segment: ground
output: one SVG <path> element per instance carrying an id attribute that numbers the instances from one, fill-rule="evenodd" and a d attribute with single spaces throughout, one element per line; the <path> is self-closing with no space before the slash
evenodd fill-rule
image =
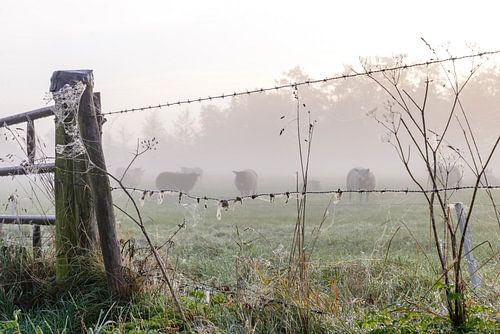
<path id="1" fill-rule="evenodd" d="M 180 204 L 178 195 L 167 195 L 159 205 L 156 196 L 148 197 L 141 203 L 141 193 L 137 192 L 132 195 L 137 199 L 146 226 L 156 245 L 164 245 L 161 250 L 184 306 L 197 327 L 210 332 L 243 332 L 249 323 L 259 332 L 292 332 L 302 326 L 301 309 L 310 312 L 312 332 L 367 332 L 386 329 L 385 333 L 412 332 L 432 332 L 433 328 L 446 328 L 446 313 L 440 300 L 441 290 L 436 252 L 431 237 L 426 204 L 421 194 L 372 194 L 368 201 L 343 196 L 329 208 L 316 242 L 314 237 L 330 200 L 330 195 L 310 195 L 307 200 L 306 238 L 309 255 L 309 281 L 312 301 L 304 306 L 295 294 L 286 289 L 290 247 L 297 215 L 295 198 L 277 197 L 272 203 L 268 195 L 231 204 L 227 211 L 221 210 L 221 220 L 217 219 L 217 202 L 198 203 L 183 197 Z M 498 309 L 498 224 L 489 198 L 481 193 L 474 208 L 471 226 L 473 244 L 478 246 L 473 253 L 483 285 L 467 296 L 470 308 L 480 320 L 491 319 Z M 151 262 L 140 262 L 137 253 L 146 254 L 146 246 L 139 230 L 124 214 L 117 213 L 118 229 L 122 244 L 125 264 L 148 278 Z M 162 304 L 148 307 L 148 314 L 137 310 L 140 320 L 123 320 L 122 328 L 152 329 L 165 328 L 165 319 L 176 315 L 164 312 L 169 299 L 164 292 L 161 296 L 161 303 L 150 296 L 144 300 Z M 234 195 L 232 187 L 216 188 L 206 182 L 193 193 Z M 133 214 L 132 207 L 123 194 L 114 191 L 115 203 Z M 468 203 L 471 191 L 463 191 L 454 195 L 453 200 Z M 12 315 L 3 310 L 4 320 L 11 320 Z M 20 229 L 9 226 L 10 236 Z M 44 228 L 45 235 L 50 237 L 49 228 Z M 493 332 L 490 325 L 483 332 Z M 178 230 L 171 242 L 165 243 Z M 170 327 L 178 328 L 175 322 Z"/>

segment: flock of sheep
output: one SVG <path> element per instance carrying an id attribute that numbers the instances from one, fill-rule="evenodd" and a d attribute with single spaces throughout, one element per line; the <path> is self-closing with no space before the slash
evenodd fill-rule
<path id="1" fill-rule="evenodd" d="M 200 177 L 203 175 L 203 170 L 198 167 L 191 168 L 183 166 L 179 172 L 168 171 L 162 172 L 157 176 L 155 182 L 157 189 L 166 190 L 175 190 L 189 193 L 195 186 Z M 374 190 L 376 183 L 375 176 L 369 169 L 358 167 L 353 169 L 348 173 L 346 182 L 348 190 Z M 252 168 L 238 171 L 231 171 L 234 175 L 234 184 L 239 193 L 243 196 L 255 194 L 257 190 L 258 175 Z M 131 186 L 137 186 L 144 171 L 142 168 L 132 168 L 126 171 L 122 167 L 116 171 L 116 177 L 121 178 L 124 185 Z M 320 190 L 320 186 L 319 181 L 311 180 L 308 185 L 310 190 Z"/>
<path id="2" fill-rule="evenodd" d="M 181 191 L 188 194 L 194 187 L 203 174 L 203 170 L 198 167 L 181 167 L 179 172 L 168 171 L 160 173 L 156 178 L 155 182 L 157 189 L 164 190 L 174 190 Z M 235 175 L 234 183 L 238 191 L 243 195 L 251 195 L 256 193 L 258 177 L 257 173 L 251 169 L 245 169 L 247 170 L 233 171 L 234 177 Z M 127 170 L 124 168 L 117 168 L 115 175 L 125 186 L 134 187 L 138 186 L 144 171 L 142 168 L 130 168 Z"/>
<path id="3" fill-rule="evenodd" d="M 157 189 L 166 190 L 175 190 L 189 193 L 194 187 L 203 174 L 203 170 L 198 167 L 182 167 L 179 172 L 170 171 L 162 172 L 157 176 L 155 181 Z M 366 191 L 374 190 L 376 186 L 376 179 L 374 174 L 369 168 L 357 167 L 350 170 L 346 177 L 346 190 L 351 191 L 357 191 L 362 190 Z M 239 193 L 243 196 L 256 194 L 257 189 L 258 177 L 257 173 L 251 169 L 244 169 L 246 170 L 233 171 L 234 177 L 234 184 Z M 456 187 L 461 185 L 463 178 L 463 171 L 454 165 L 452 168 L 437 171 L 437 178 L 436 182 L 438 187 Z M 126 171 L 122 168 L 116 171 L 116 176 L 122 179 L 123 184 L 129 186 L 138 186 L 144 170 L 140 168 L 131 168 Z M 311 180 L 308 183 L 308 190 L 315 191 L 321 190 L 319 181 Z M 491 170 L 487 170 L 486 176 L 489 184 L 495 184 L 499 181 L 491 174 Z M 368 192 L 365 197 L 368 198 Z M 429 181 L 428 186 L 432 183 Z"/>
<path id="4" fill-rule="evenodd" d="M 158 189 L 163 189 L 176 190 L 188 193 L 193 189 L 198 179 L 202 176 L 203 172 L 200 168 L 189 168 L 183 167 L 180 172 L 163 172 L 158 175 L 155 182 Z M 233 171 L 235 176 L 234 183 L 241 195 L 251 195 L 256 193 L 258 177 L 257 173 L 251 169 L 245 169 L 247 170 Z"/>

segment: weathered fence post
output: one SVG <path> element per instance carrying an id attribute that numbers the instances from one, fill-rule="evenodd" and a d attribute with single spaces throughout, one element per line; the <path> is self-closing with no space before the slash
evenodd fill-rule
<path id="1" fill-rule="evenodd" d="M 33 167 L 35 163 L 36 149 L 36 137 L 35 133 L 34 120 L 28 119 L 27 123 L 26 134 L 26 138 L 27 150 L 26 150 L 29 166 Z M 33 250 L 33 254 L 35 258 L 41 256 L 42 243 L 41 234 L 41 230 L 40 225 L 34 225 L 33 228 L 32 244 Z"/>
<path id="2" fill-rule="evenodd" d="M 102 126 L 105 121 L 104 117 L 101 112 L 101 96 L 100 92 L 94 92 L 93 96 L 94 102 L 94 106 L 97 120 L 101 137 L 102 137 Z"/>
<path id="3" fill-rule="evenodd" d="M 481 281 L 477 273 L 477 270 L 472 251 L 472 239 L 470 233 L 470 225 L 466 232 L 464 239 L 464 252 L 473 289 L 481 286 Z M 460 229 L 463 235 L 465 226 L 466 216 L 466 209 L 462 203 L 459 202 L 454 204 L 454 207 Z"/>
<path id="4" fill-rule="evenodd" d="M 57 92 L 67 84 L 72 85 L 82 81 L 86 86 L 81 97 L 77 116 L 79 131 L 85 150 L 85 158 L 88 159 L 86 173 L 89 180 L 99 235 L 100 243 L 109 287 L 113 295 L 120 297 L 128 294 L 128 287 L 123 274 L 120 249 L 116 232 L 114 211 L 110 188 L 101 141 L 100 129 L 94 104 L 93 85 L 93 75 L 91 70 L 83 70 L 79 71 L 55 71 L 52 77 L 51 92 Z"/>
<path id="5" fill-rule="evenodd" d="M 82 190 L 76 194 L 78 202 L 83 204 L 80 208 L 79 218 L 80 242 L 82 246 L 87 249 L 94 249 L 97 244 L 97 227 L 95 214 L 90 184 L 90 180 L 87 172 L 89 167 L 88 158 L 85 154 L 80 155 L 77 159 L 76 165 L 75 184 Z M 93 93 L 94 105 L 95 110 L 98 117 L 100 116 L 101 105 L 99 92 Z M 78 119 L 79 125 L 82 121 L 82 112 L 78 112 Z"/>
<path id="6" fill-rule="evenodd" d="M 73 164 L 71 158 L 62 150 L 75 140 L 66 132 L 66 127 L 72 126 L 75 122 L 73 111 L 66 107 L 62 107 L 59 101 L 55 99 L 56 107 L 61 111 L 56 113 L 55 124 L 55 141 L 56 149 L 55 158 L 54 185 L 55 207 L 56 218 L 55 227 L 56 265 L 56 281 L 61 284 L 68 277 L 72 260 L 77 254 L 79 236 L 77 228 L 75 199 L 73 181 Z M 59 90 L 52 90 L 54 83 L 52 77 L 51 88 L 52 93 Z"/>
<path id="7" fill-rule="evenodd" d="M 89 250 L 94 249 L 97 242 L 97 231 L 95 222 L 95 218 L 92 207 L 93 206 L 91 192 L 90 181 L 87 173 L 88 169 L 88 162 L 84 154 L 77 156 L 73 163 L 74 172 L 73 177 L 75 192 L 76 213 L 79 237 L 79 245 L 84 249 Z"/>
<path id="8" fill-rule="evenodd" d="M 79 207 L 79 218 L 80 242 L 81 246 L 87 249 L 94 249 L 97 244 L 97 229 L 95 213 L 93 209 L 94 205 L 92 197 L 92 193 L 91 184 L 88 171 L 89 171 L 89 163 L 88 158 L 84 152 L 75 159 L 75 185 L 80 190 L 75 193 L 77 202 L 82 204 Z M 82 120 L 82 110 L 85 106 L 83 105 L 81 100 L 79 105 L 79 109 L 77 114 L 78 124 L 81 124 Z"/>

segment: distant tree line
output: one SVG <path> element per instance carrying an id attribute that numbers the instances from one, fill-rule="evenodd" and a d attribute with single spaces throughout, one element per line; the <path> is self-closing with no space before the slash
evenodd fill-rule
<path id="1" fill-rule="evenodd" d="M 239 168 L 254 168 L 262 172 L 281 173 L 291 173 L 297 169 L 296 129 L 294 120 L 295 102 L 289 89 L 232 98 L 226 108 L 208 104 L 201 105 L 201 112 L 196 115 L 188 109 L 183 110 L 168 128 L 155 111 L 145 116 L 140 133 L 141 138 L 156 137 L 160 142 L 158 154 L 149 161 L 153 164 L 161 158 L 164 164 L 156 167 L 159 171 L 185 165 L 202 167 L 210 170 L 224 172 Z M 312 174 L 342 174 L 352 167 L 358 165 L 379 167 L 392 161 L 398 167 L 397 159 L 389 148 L 380 141 L 382 130 L 366 114 L 376 109 L 383 110 L 388 102 L 386 92 L 366 77 L 340 80 L 318 85 L 300 86 L 299 91 L 303 113 L 310 111 L 312 120 L 317 121 L 312 152 Z M 488 143 L 497 135 L 500 116 L 498 97 L 500 82 L 500 72 L 496 67 L 484 68 L 471 81 L 462 95 L 461 101 L 471 112 L 470 118 L 473 127 L 481 131 L 481 142 Z M 424 95 L 425 80 L 432 80 L 428 111 L 436 131 L 444 124 L 451 93 L 437 65 L 403 71 L 399 81 L 409 94 L 418 97 Z M 287 83 L 311 79 L 299 66 L 287 72 L 276 83 Z M 128 135 L 118 133 L 108 137 L 106 142 L 113 152 L 126 150 L 122 139 Z M 390 58 L 379 58 L 378 66 L 391 66 L 396 59 Z M 134 144 L 133 138 L 127 138 L 131 148 Z M 351 67 L 345 66 L 346 73 Z"/>

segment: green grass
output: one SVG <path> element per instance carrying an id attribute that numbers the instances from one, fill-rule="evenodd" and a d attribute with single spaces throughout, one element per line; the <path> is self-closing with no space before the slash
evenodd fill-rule
<path id="1" fill-rule="evenodd" d="M 464 332 L 494 333 L 498 324 L 498 250 L 499 230 L 490 201 L 483 195 L 479 196 L 471 225 L 474 246 L 489 241 L 473 251 L 478 264 L 484 264 L 479 271 L 484 285 L 466 296 L 470 311 L 469 328 L 452 329 L 446 319 L 446 314 L 440 301 L 441 290 L 434 244 L 431 239 L 426 206 L 420 194 L 382 194 L 371 196 L 369 203 L 360 203 L 356 195 L 350 202 L 346 195 L 330 210 L 310 259 L 309 278 L 312 294 L 308 327 L 311 333 L 446 333 L 460 330 Z M 286 270 L 296 217 L 295 201 L 292 197 L 286 205 L 281 197 L 271 204 L 266 198 L 238 202 L 222 213 L 222 220 L 216 218 L 216 203 L 209 202 L 207 209 L 185 198 L 180 205 L 176 196 L 171 196 L 158 205 L 155 198 L 147 198 L 141 211 L 148 230 L 156 244 L 163 244 L 178 228 L 178 224 L 186 223 L 172 241 L 161 250 L 169 268 L 174 268 L 178 293 L 188 318 L 199 333 L 241 333 L 252 328 L 258 333 L 291 333 L 304 331 L 304 305 L 287 286 Z M 174 332 L 182 328 L 167 292 L 147 274 L 156 271 L 151 257 L 146 263 L 139 260 L 146 254 L 144 239 L 135 225 L 122 214 L 117 213 L 119 235 L 123 241 L 133 240 L 134 256 L 129 259 L 130 242 L 124 248 L 125 265 L 144 275 L 132 300 L 123 304 L 114 304 L 107 294 L 102 266 L 97 260 L 87 271 L 95 274 L 81 276 L 62 290 L 54 289 L 50 257 L 46 259 L 44 270 L 37 270 L 30 259 L 25 260 L 27 267 L 12 268 L 12 261 L 3 258 L 2 283 L 36 277 L 38 283 L 28 286 L 2 286 L 0 297 L 0 328 L 7 333 L 71 333 L 76 332 L 111 333 L 145 333 Z M 328 202 L 329 196 L 308 196 L 307 223 L 307 240 L 311 240 L 311 233 L 318 225 Z M 231 189 L 199 188 L 199 194 L 231 194 Z M 115 202 L 134 214 L 123 195 L 115 193 Z M 29 235 L 29 228 L 9 226 L 5 230 L 13 236 L 22 231 Z M 246 290 L 240 300 L 234 294 L 239 278 Z M 453 200 L 466 202 L 471 193 L 463 191 Z M 210 305 L 205 302 L 207 289 L 212 291 Z"/>
<path id="2" fill-rule="evenodd" d="M 228 266 L 238 248 L 235 238 L 237 228 L 243 240 L 249 243 L 246 251 L 252 256 L 275 262 L 286 259 L 293 234 L 296 217 L 295 201 L 291 198 L 287 205 L 281 198 L 270 204 L 267 199 L 246 200 L 243 204 L 236 203 L 227 211 L 223 211 L 221 220 L 216 220 L 216 203 L 209 203 L 208 209 L 184 199 L 182 204 L 178 204 L 177 197 L 171 196 L 158 206 L 155 198 L 147 199 L 141 209 L 147 228 L 159 244 L 168 238 L 182 222 L 186 220 L 186 227 L 175 237 L 175 245 L 171 251 L 171 256 L 178 260 L 179 267 L 204 274 L 208 278 L 215 274 L 222 279 L 228 280 L 232 271 Z M 350 202 L 346 196 L 332 208 L 324 224 L 311 260 L 326 267 L 339 262 L 355 260 L 367 261 L 387 258 L 394 259 L 406 259 L 423 267 L 436 265 L 435 246 L 431 239 L 427 208 L 420 194 L 382 194 L 371 196 L 369 203 L 361 203 L 355 198 Z M 485 196 L 480 196 L 475 208 L 471 228 L 474 246 L 489 240 L 494 250 L 498 250 L 499 231 L 490 202 Z M 308 235 L 318 225 L 328 202 L 328 196 L 317 195 L 308 197 L 307 226 Z M 126 216 L 118 214 L 119 226 L 122 236 L 141 239 L 139 230 Z M 474 250 L 475 259 L 480 263 L 492 256 L 492 249 L 486 244 Z M 494 269 L 496 260 L 483 267 L 482 274 L 488 276 L 488 269 Z M 468 194 L 463 192 L 457 200 L 465 202 Z M 116 196 L 118 203 L 124 204 L 122 196 Z M 137 199 L 141 194 L 133 194 Z"/>

